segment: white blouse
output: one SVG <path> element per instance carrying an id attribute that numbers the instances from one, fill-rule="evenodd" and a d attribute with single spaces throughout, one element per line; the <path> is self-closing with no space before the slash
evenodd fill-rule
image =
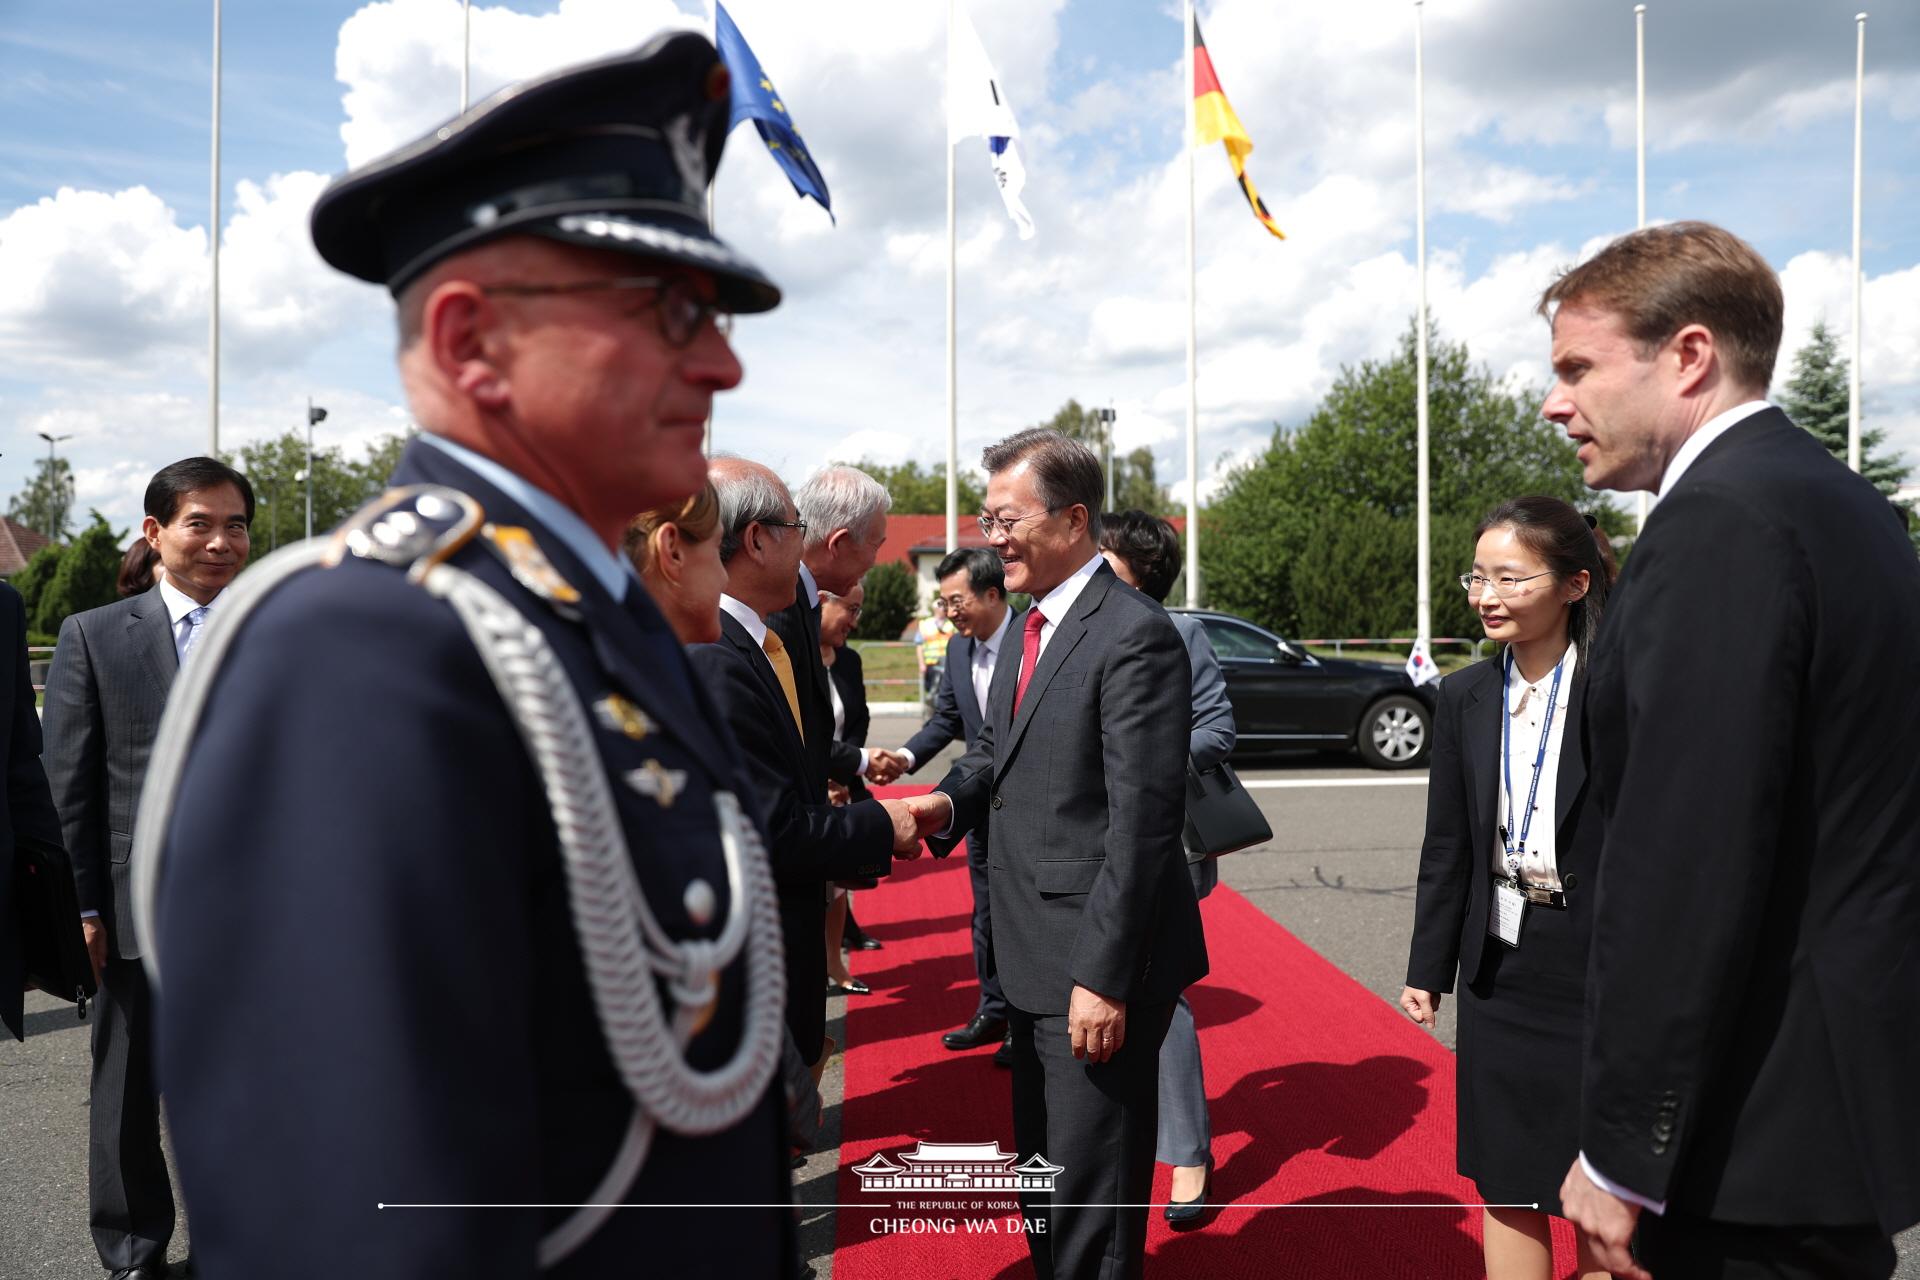
<path id="1" fill-rule="evenodd" d="M 1540 776 L 1534 813 L 1520 865 L 1522 883 L 1558 890 L 1562 888 L 1555 859 L 1555 802 L 1559 764 L 1578 655 L 1576 646 L 1570 643 L 1561 663 L 1563 673 Z M 1512 807 L 1523 811 L 1533 784 L 1533 763 L 1540 746 L 1540 735 L 1553 678 L 1551 671 L 1535 684 L 1524 683 L 1515 667 L 1507 701 L 1507 728 L 1511 767 Z M 1510 815 L 1506 775 L 1500 760 L 1496 755 L 1496 823 L 1511 830 L 1518 845 L 1518 826 Z M 1503 877 L 1507 874 L 1506 849 L 1496 828 L 1492 850 L 1493 872 Z"/>

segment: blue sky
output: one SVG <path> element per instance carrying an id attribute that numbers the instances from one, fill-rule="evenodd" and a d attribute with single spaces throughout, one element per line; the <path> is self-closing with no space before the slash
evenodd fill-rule
<path id="1" fill-rule="evenodd" d="M 206 245 L 211 4 L 11 0 L 0 12 L 0 485 L 13 493 L 44 448 L 37 432 L 70 433 L 82 504 L 130 521 L 147 473 L 206 444 Z M 1046 417 L 1069 396 L 1117 407 L 1121 443 L 1154 447 L 1163 480 L 1184 479 L 1184 171 L 1180 163 L 1179 7 L 1164 0 L 972 0 L 973 17 L 1021 122 L 1036 239 L 1013 238 L 977 142 L 959 148 L 962 457 L 1007 431 Z M 720 447 L 764 458 L 795 480 L 825 458 L 944 456 L 942 72 L 945 5 L 884 0 L 736 0 L 728 7 L 790 104 L 834 190 L 839 226 L 793 196 L 749 132 L 737 134 L 720 178 L 720 226 L 788 288 L 788 304 L 738 331 L 749 380 L 716 411 Z M 1208 0 L 1200 9 L 1220 78 L 1258 146 L 1250 168 L 1290 240 L 1272 243 L 1245 212 L 1218 147 L 1198 155 L 1204 482 L 1310 411 L 1342 365 L 1386 353 L 1412 313 L 1412 8 L 1402 0 L 1283 6 L 1264 0 Z M 294 427 L 310 394 L 333 411 L 323 436 L 351 452 L 403 424 L 383 295 L 326 271 L 304 243 L 304 213 L 326 178 L 428 129 L 457 107 L 459 6 L 454 0 L 232 2 L 225 6 L 222 445 Z M 1633 224 L 1631 3 L 1430 0 L 1426 7 L 1431 288 L 1437 323 L 1500 372 L 1531 383 L 1543 376 L 1546 337 L 1529 304 L 1556 268 Z M 1825 0 L 1670 0 L 1649 8 L 1650 216 L 1718 220 L 1752 240 L 1784 274 L 1792 350 L 1817 316 L 1846 328 L 1854 6 Z M 1868 416 L 1920 463 L 1920 12 L 1906 4 L 1869 21 L 1866 251 Z M 696 0 L 519 0 L 475 7 L 475 91 L 637 41 L 665 21 L 700 22 Z"/>

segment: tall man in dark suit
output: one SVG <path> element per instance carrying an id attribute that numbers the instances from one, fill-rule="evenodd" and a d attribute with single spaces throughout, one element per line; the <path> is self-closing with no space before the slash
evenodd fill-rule
<path id="1" fill-rule="evenodd" d="M 766 466 L 727 456 L 713 461 L 712 478 L 721 506 L 720 552 L 729 580 L 721 602 L 721 641 L 688 647 L 691 661 L 731 728 L 755 794 L 764 809 L 770 856 L 779 896 L 787 968 L 787 1024 L 802 1059 L 817 1067 L 824 1049 L 826 972 L 824 935 L 828 885 L 835 880 L 887 875 L 894 848 L 918 852 L 917 833 L 900 800 L 833 806 L 826 798 L 825 752 L 808 743 L 817 732 L 833 737 L 830 704 L 824 726 L 809 716 L 797 677 L 806 656 L 792 649 L 766 619 L 791 606 L 804 526 L 784 485 Z M 810 656 L 819 665 L 817 642 Z"/>
<path id="2" fill-rule="evenodd" d="M 23 934 L 16 914 L 23 905 L 13 900 L 14 861 L 17 838 L 24 835 L 59 845 L 63 837 L 42 764 L 42 725 L 36 711 L 26 641 L 26 626 L 22 599 L 12 586 L 0 583 L 0 727 L 0 775 L 6 782 L 0 795 L 0 867 L 0 1025 L 17 1039 L 24 1039 L 22 989 L 25 958 L 22 949 Z M 3 673 L 8 663 L 16 669 L 11 677 Z"/>
<path id="3" fill-rule="evenodd" d="M 397 303 L 400 378 L 421 431 L 402 455 L 390 490 L 322 543 L 292 549 L 246 578 L 175 689 L 168 725 L 198 723 L 176 790 L 162 786 L 174 736 L 163 737 L 142 807 L 158 806 L 138 843 L 159 995 L 159 1060 L 200 1269 L 210 1278 L 425 1277 L 792 1276 L 795 1265 L 783 1101 L 774 1076 L 782 1048 L 778 919 L 737 754 L 671 630 L 620 551 L 632 515 L 695 494 L 707 477 L 702 432 L 713 398 L 741 380 L 725 317 L 775 307 L 780 291 L 708 226 L 704 194 L 726 139 L 728 71 L 705 37 L 683 32 L 505 89 L 411 145 L 334 181 L 314 205 L 315 248 L 340 271 L 387 286 Z"/>
<path id="4" fill-rule="evenodd" d="M 1895 1263 L 1889 1236 L 1920 1217 L 1920 850 L 1920 797 L 1905 733 L 1920 717 L 1920 682 L 1910 678 L 1920 621 L 1920 570 L 1900 520 L 1876 491 L 1764 400 L 1782 333 L 1782 295 L 1776 275 L 1748 244 L 1709 224 L 1680 223 L 1627 234 L 1545 291 L 1557 381 L 1542 410 L 1575 440 L 1591 487 L 1659 491 L 1660 500 L 1615 589 L 1590 673 L 1589 727 L 1596 792 L 1605 824 L 1588 991 L 1580 1157 L 1568 1172 L 1561 1199 L 1611 1271 L 1629 1277 L 1886 1277 Z M 1627 1252 L 1637 1224 L 1639 1263 Z"/>
<path id="5" fill-rule="evenodd" d="M 1018 432 L 982 455 L 989 478 L 982 526 L 1005 568 L 1007 588 L 1033 595 L 1018 649 L 1009 646 L 995 667 L 988 717 L 972 747 L 923 804 L 947 823 L 933 841 L 943 853 L 992 815 L 989 880 L 995 961 L 1011 1010 L 1015 1136 L 1019 1149 L 1061 1166 L 1052 1197 L 1023 1195 L 1029 1216 L 1047 1219 L 1046 1229 L 1027 1236 L 1039 1277 L 1116 1280 L 1141 1274 L 1156 1136 L 1158 1053 L 1178 994 L 1208 972 L 1201 922 L 1181 843 L 1191 702 L 1188 656 L 1162 607 L 1120 582 L 1097 551 L 1103 473 L 1090 450 L 1048 428 Z"/>
<path id="6" fill-rule="evenodd" d="M 101 984 L 93 1028 L 89 1158 L 90 1217 L 94 1242 L 103 1263 L 114 1276 L 163 1276 L 176 1214 L 161 1138 L 153 1058 L 153 1004 L 131 907 L 134 818 L 154 739 L 176 673 L 221 607 L 221 596 L 247 559 L 254 497 L 246 477 L 212 458 L 190 458 L 161 469 L 147 486 L 142 530 L 167 572 L 158 584 L 142 594 L 65 619 L 47 683 L 45 705 L 48 774 L 73 863 L 85 938 Z"/>
<path id="7" fill-rule="evenodd" d="M 915 772 L 949 743 L 958 740 L 970 747 L 979 735 L 988 713 L 988 695 L 994 668 L 1010 634 L 1017 638 L 1020 617 L 1008 607 L 1004 571 L 998 555 L 982 547 L 951 551 L 936 568 L 939 596 L 959 633 L 947 646 L 933 714 L 898 752 L 908 773 Z M 973 898 L 971 938 L 980 995 L 976 1009 L 966 1026 L 942 1034 L 942 1043 L 951 1050 L 965 1050 L 1000 1041 L 993 1060 L 1000 1065 L 1011 1065 L 1010 1031 L 1007 1025 L 1007 1004 L 994 961 L 988 876 L 988 828 L 983 824 L 967 834 L 967 848 Z"/>

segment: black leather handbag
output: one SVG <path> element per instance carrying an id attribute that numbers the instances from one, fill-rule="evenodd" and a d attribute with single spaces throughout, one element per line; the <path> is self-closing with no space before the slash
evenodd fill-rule
<path id="1" fill-rule="evenodd" d="M 1186 819 L 1184 837 L 1190 862 L 1226 854 L 1269 841 L 1272 836 L 1271 828 L 1251 795 L 1245 790 L 1231 766 L 1224 762 L 1206 771 L 1196 770 L 1190 758 L 1187 765 Z"/>
<path id="2" fill-rule="evenodd" d="M 34 987 L 60 999 L 77 1004 L 81 1020 L 97 990 L 82 931 L 70 859 L 64 848 L 23 834 L 16 839 L 14 875 L 15 903 L 22 934 L 26 981 Z"/>

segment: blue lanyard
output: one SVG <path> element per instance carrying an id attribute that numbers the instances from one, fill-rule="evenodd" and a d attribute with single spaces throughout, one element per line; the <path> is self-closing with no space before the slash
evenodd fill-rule
<path id="1" fill-rule="evenodd" d="M 1546 754 L 1557 706 L 1558 696 L 1565 664 L 1565 654 L 1555 668 L 1547 709 L 1543 718 L 1526 810 L 1519 822 L 1517 850 L 1511 834 L 1515 824 L 1511 772 L 1511 732 L 1510 685 L 1514 662 L 1512 650 L 1508 648 L 1503 666 L 1502 733 L 1503 774 L 1508 808 L 1508 822 L 1501 830 L 1509 875 L 1517 882 L 1519 878 L 1519 860 L 1525 853 Z"/>

